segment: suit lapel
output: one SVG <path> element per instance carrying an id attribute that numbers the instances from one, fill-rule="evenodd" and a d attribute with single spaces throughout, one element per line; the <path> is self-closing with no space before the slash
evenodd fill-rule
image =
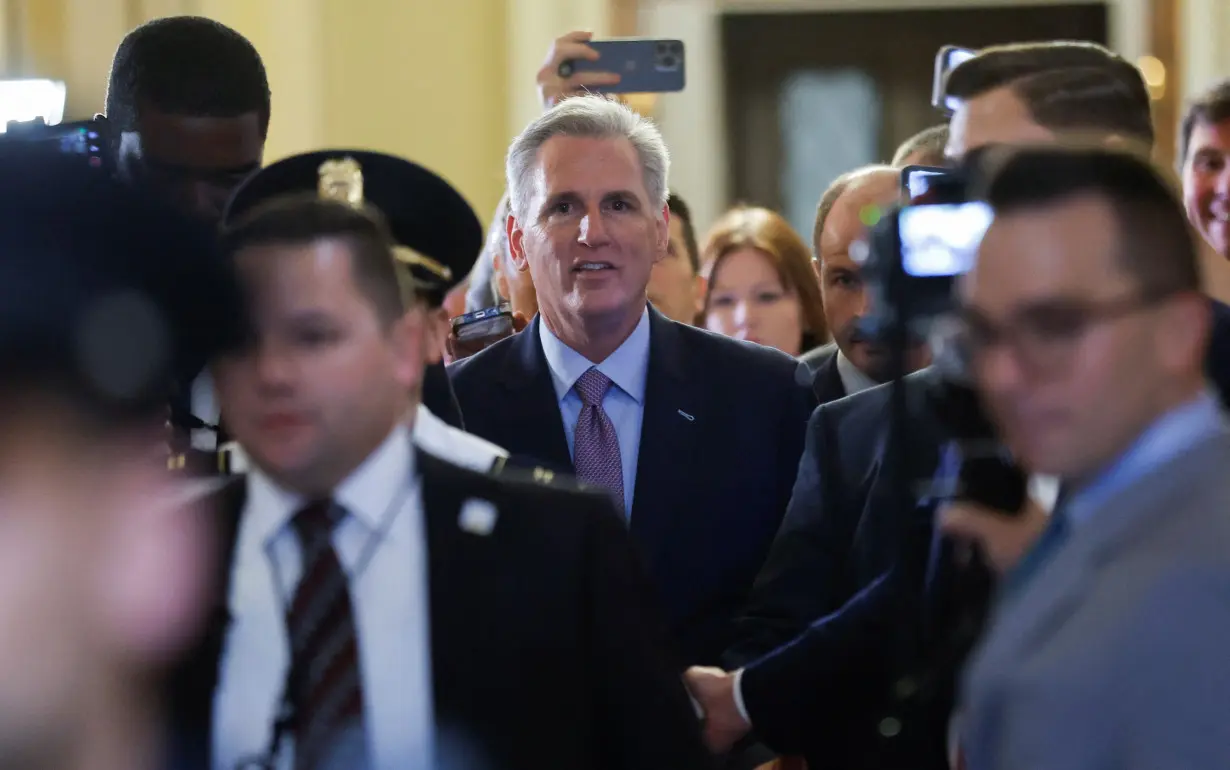
<path id="1" fill-rule="evenodd" d="M 847 394 L 836 363 L 837 359 L 836 354 L 828 357 L 816 371 L 813 380 L 813 390 L 819 404 L 823 404 L 838 400 L 846 396 Z"/>
<path id="2" fill-rule="evenodd" d="M 693 466 L 703 460 L 704 420 L 717 418 L 707 412 L 702 389 L 689 387 L 690 359 L 678 325 L 650 307 L 650 348 L 636 482 L 631 518 L 631 534 L 645 550 L 653 564 L 668 556 L 662 551 L 671 540 L 670 535 L 679 512 L 686 509 L 686 485 L 679 484 L 679 479 L 703 477 L 702 470 Z"/>
<path id="3" fill-rule="evenodd" d="M 537 316 L 524 331 L 514 336 L 500 373 L 500 379 L 507 392 L 507 401 L 499 409 L 499 419 L 503 424 L 499 434 L 507 438 L 497 443 L 516 448 L 516 455 L 527 457 L 562 471 L 573 472 L 573 465 L 549 367 L 542 349 L 539 326 L 542 316 Z M 524 426 L 535 426 L 528 431 Z"/>
<path id="4" fill-rule="evenodd" d="M 491 599 L 479 595 L 485 582 L 475 578 L 485 573 L 484 566 L 496 553 L 495 535 L 482 536 L 468 532 L 460 524 L 462 506 L 470 496 L 457 478 L 457 471 L 446 463 L 420 451 L 416 451 L 416 471 L 420 474 L 424 529 L 427 546 L 431 653 L 433 676 L 433 690 L 437 724 L 451 722 L 458 707 L 464 705 L 464 694 L 457 694 L 457 684 L 464 681 L 465 668 L 473 664 L 471 656 L 458 652 L 475 649 L 474 621 L 485 622 Z"/>
<path id="5" fill-rule="evenodd" d="M 1230 438 L 1219 433 L 1146 473 L 1107 500 L 1097 511 L 1091 512 L 1090 521 L 1077 524 L 1072 535 L 1047 564 L 1022 587 L 1019 596 L 1005 599 L 1002 632 L 995 635 L 1004 643 L 1004 654 L 1012 660 L 1040 645 L 1078 607 L 1098 569 L 1112 559 L 1157 518 L 1173 514 L 1175 491 L 1196 488 L 1206 479 L 1221 472 L 1230 458 Z"/>

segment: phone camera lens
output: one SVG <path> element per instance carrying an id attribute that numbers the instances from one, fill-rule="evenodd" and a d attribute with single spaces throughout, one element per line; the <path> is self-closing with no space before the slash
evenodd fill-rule
<path id="1" fill-rule="evenodd" d="M 574 72 L 574 67 L 571 61 L 564 61 L 559 67 L 559 75 L 564 78 L 570 77 Z"/>
<path id="2" fill-rule="evenodd" d="M 674 70 L 678 65 L 678 61 L 676 57 L 671 55 L 668 55 L 661 58 L 661 67 L 668 70 Z"/>
<path id="3" fill-rule="evenodd" d="M 667 45 L 669 53 L 679 56 L 682 54 L 682 42 L 673 42 Z"/>

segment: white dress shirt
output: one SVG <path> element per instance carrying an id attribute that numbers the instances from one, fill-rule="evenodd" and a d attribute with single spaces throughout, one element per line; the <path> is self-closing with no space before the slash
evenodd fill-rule
<path id="1" fill-rule="evenodd" d="M 836 353 L 836 364 L 839 376 L 847 396 L 853 395 L 862 391 L 867 390 L 879 384 L 863 372 L 847 358 L 840 348 Z"/>
<path id="2" fill-rule="evenodd" d="M 584 403 L 574 388 L 576 381 L 591 368 L 596 368 L 614 383 L 605 396 L 602 405 L 617 434 L 622 466 L 625 514 L 631 516 L 644 411 L 644 403 L 650 344 L 649 316 L 647 307 L 632 334 L 603 362 L 592 362 L 566 345 L 549 330 L 544 320 L 539 323 L 540 339 L 556 393 L 570 454 L 575 457 L 575 429 Z"/>
<path id="3" fill-rule="evenodd" d="M 408 429 L 400 425 L 334 492 L 334 500 L 347 514 L 334 531 L 333 544 L 350 580 L 364 693 L 364 710 L 371 770 L 392 770 L 432 766 L 434 729 L 429 620 L 428 570 L 420 482 L 415 470 Z M 290 522 L 305 501 L 280 488 L 255 468 L 248 474 L 246 503 L 240 522 L 228 604 L 231 619 L 221 660 L 219 684 L 214 701 L 214 769 L 232 770 L 239 761 L 264 754 L 278 708 L 289 659 L 285 612 L 301 575 L 301 552 Z M 277 768 L 293 768 L 293 737 L 289 735 L 278 756 Z"/>

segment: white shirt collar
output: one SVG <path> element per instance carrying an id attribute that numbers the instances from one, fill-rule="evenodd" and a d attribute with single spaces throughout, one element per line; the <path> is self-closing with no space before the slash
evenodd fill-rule
<path id="1" fill-rule="evenodd" d="M 588 369 L 595 367 L 639 404 L 643 405 L 648 367 L 650 335 L 648 306 L 637 325 L 620 346 L 602 362 L 592 362 L 562 342 L 548 327 L 545 321 L 540 316 L 538 325 L 540 339 L 555 387 L 558 399 L 562 401 L 572 389 L 576 382 Z"/>
<path id="2" fill-rule="evenodd" d="M 415 442 L 420 448 L 437 457 L 452 463 L 481 472 L 490 471 L 497 458 L 508 458 L 508 453 L 498 446 L 479 437 L 451 426 L 435 415 L 421 402 L 416 410 L 412 434 Z"/>
<path id="3" fill-rule="evenodd" d="M 333 500 L 370 531 L 379 531 L 389 508 L 410 482 L 414 469 L 414 458 L 411 449 L 409 430 L 404 424 L 398 423 L 380 446 L 334 489 Z M 302 496 L 284 489 L 254 466 L 248 474 L 248 508 L 256 518 L 261 542 L 271 542 L 290 524 L 291 517 L 307 502 Z"/>
<path id="4" fill-rule="evenodd" d="M 847 396 L 872 388 L 879 384 L 864 373 L 845 356 L 843 352 L 839 349 L 836 354 L 836 364 L 841 381 Z"/>

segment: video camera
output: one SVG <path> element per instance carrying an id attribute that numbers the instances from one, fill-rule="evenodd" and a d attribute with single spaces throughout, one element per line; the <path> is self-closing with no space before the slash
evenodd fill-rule
<path id="1" fill-rule="evenodd" d="M 112 148 L 106 120 L 100 117 L 93 120 L 47 125 L 41 118 L 24 122 L 10 122 L 0 138 L 3 142 L 27 142 L 41 149 L 51 149 L 63 154 L 78 157 L 92 168 L 108 173 L 114 171 Z"/>
<path id="2" fill-rule="evenodd" d="M 969 500 L 1008 513 L 1020 511 L 1026 500 L 1027 478 L 1002 445 L 970 382 L 967 350 L 963 343 L 956 290 L 957 279 L 973 267 L 981 241 L 994 219 L 989 205 L 979 199 L 974 165 L 961 170 L 928 171 L 925 188 L 912 196 L 909 204 L 890 208 L 870 230 L 861 272 L 873 300 L 875 312 L 865 320 L 863 333 L 889 346 L 889 355 L 903 362 L 907 347 L 929 341 L 934 364 L 940 374 L 927 389 L 927 405 L 961 460 L 950 477 L 935 479 L 935 496 Z"/>

